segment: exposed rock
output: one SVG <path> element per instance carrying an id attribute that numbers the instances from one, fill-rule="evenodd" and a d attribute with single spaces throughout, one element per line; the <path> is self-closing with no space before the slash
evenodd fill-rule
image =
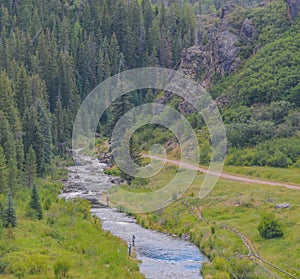
<path id="1" fill-rule="evenodd" d="M 226 31 L 221 32 L 217 38 L 217 46 L 218 50 L 217 57 L 217 65 L 222 75 L 224 75 L 225 72 L 230 73 L 234 71 L 240 64 L 240 59 L 238 56 L 239 52 L 239 48 L 235 46 L 239 39 L 237 35 L 234 34 L 228 30 L 224 30 Z"/>
<path id="2" fill-rule="evenodd" d="M 220 95 L 222 96 L 218 96 L 215 100 L 215 103 L 217 107 L 222 109 L 226 107 L 227 106 L 229 102 L 228 97 L 228 95 Z"/>
<path id="3" fill-rule="evenodd" d="M 220 17 L 221 19 L 225 18 L 225 16 L 232 13 L 236 8 L 236 4 L 235 4 L 232 2 L 229 3 L 221 8 L 221 12 Z"/>
<path id="4" fill-rule="evenodd" d="M 119 177 L 111 176 L 110 175 L 109 180 L 110 182 L 117 185 L 120 185 L 125 183 L 126 182 Z"/>
<path id="5" fill-rule="evenodd" d="M 100 163 L 107 164 L 109 168 L 110 165 L 111 166 L 112 159 L 112 155 L 111 153 L 107 153 L 105 154 L 104 154 L 98 159 Z"/>
<path id="6" fill-rule="evenodd" d="M 233 206 L 238 207 L 242 204 L 238 201 L 235 201 L 233 204 Z"/>
<path id="7" fill-rule="evenodd" d="M 186 49 L 182 52 L 181 59 L 181 63 L 180 67 L 183 72 L 187 75 L 197 80 L 202 79 L 206 79 L 207 76 L 213 61 L 212 62 L 212 57 L 211 52 L 209 48 L 205 46 L 193 46 L 191 47 Z"/>
<path id="8" fill-rule="evenodd" d="M 243 23 L 241 29 L 240 33 L 242 38 L 243 38 L 244 42 L 248 42 L 252 37 L 254 33 L 254 27 L 252 23 L 252 20 L 250 20 L 247 18 L 246 18 Z"/>
<path id="9" fill-rule="evenodd" d="M 190 234 L 186 233 L 182 233 L 181 238 L 182 240 L 189 241 L 190 239 Z"/>
<path id="10" fill-rule="evenodd" d="M 285 209 L 290 207 L 291 205 L 288 203 L 279 203 L 281 204 L 276 204 L 275 207 L 277 209 L 281 209 L 281 208 Z"/>
<path id="11" fill-rule="evenodd" d="M 262 46 L 262 45 L 260 42 L 258 45 L 257 44 L 253 50 L 253 55 L 255 55 Z"/>
<path id="12" fill-rule="evenodd" d="M 226 74 L 230 74 L 236 70 L 241 64 L 239 42 L 249 43 L 253 37 L 255 30 L 251 20 L 247 18 L 237 26 L 231 14 L 238 8 L 234 3 L 229 3 L 221 9 L 220 17 L 213 15 L 198 16 L 199 25 L 205 25 L 205 30 L 199 31 L 198 37 L 199 45 L 182 50 L 180 69 L 185 74 L 199 81 L 204 88 L 208 87 L 215 76 L 218 75 L 222 76 Z"/>
<path id="13" fill-rule="evenodd" d="M 286 2 L 286 8 L 289 20 L 292 22 L 295 20 L 298 15 L 300 11 L 300 0 L 285 0 Z"/>

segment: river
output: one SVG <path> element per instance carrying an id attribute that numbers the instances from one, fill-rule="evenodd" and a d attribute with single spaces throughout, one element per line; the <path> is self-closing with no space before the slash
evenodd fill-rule
<path id="1" fill-rule="evenodd" d="M 200 271 L 203 262 L 208 260 L 202 255 L 197 247 L 191 243 L 172 236 L 144 228 L 136 223 L 135 219 L 123 213 L 118 212 L 114 209 L 105 207 L 92 207 L 91 212 L 101 219 L 102 228 L 109 231 L 114 235 L 124 240 L 129 244 L 132 240 L 132 236 L 135 235 L 135 249 L 137 257 L 141 262 L 139 265 L 141 272 L 149 279 L 197 279 L 201 278 Z M 94 200 L 100 197 L 103 192 L 112 186 L 108 176 L 103 173 L 104 164 L 99 163 L 97 159 L 93 159 L 89 157 L 82 157 L 80 165 L 69 167 L 69 178 L 65 185 L 64 193 L 59 196 L 66 198 L 72 198 L 77 196 L 86 198 L 90 200 Z"/>

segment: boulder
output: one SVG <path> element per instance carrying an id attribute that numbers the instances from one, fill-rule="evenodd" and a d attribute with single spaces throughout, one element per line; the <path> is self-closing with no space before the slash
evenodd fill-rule
<path id="1" fill-rule="evenodd" d="M 252 23 L 252 20 L 250 20 L 247 18 L 246 18 L 243 23 L 240 32 L 240 34 L 244 41 L 244 42 L 248 42 L 252 37 L 254 33 L 254 27 Z"/>
<path id="2" fill-rule="evenodd" d="M 288 203 L 279 203 L 281 204 L 276 204 L 275 207 L 277 209 L 285 209 L 290 207 L 291 205 Z"/>

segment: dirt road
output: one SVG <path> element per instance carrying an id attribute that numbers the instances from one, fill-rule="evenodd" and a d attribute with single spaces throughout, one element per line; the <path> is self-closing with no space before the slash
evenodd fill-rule
<path id="1" fill-rule="evenodd" d="M 251 178 L 235 175 L 225 173 L 221 173 L 220 176 L 222 178 L 241 182 L 250 183 L 260 184 L 274 186 L 282 186 L 287 188 L 292 189 L 300 190 L 300 185 L 282 183 L 278 182 L 260 179 Z M 219 175 L 216 173 L 208 170 L 204 168 L 195 166 L 188 163 L 181 162 L 177 160 L 167 159 L 158 156 L 150 155 L 152 156 L 144 155 L 144 157 L 148 157 L 155 160 L 164 161 L 164 160 L 168 163 L 179 166 L 183 168 L 191 169 L 200 171 L 201 172 L 206 174 L 208 173 L 214 175 Z"/>

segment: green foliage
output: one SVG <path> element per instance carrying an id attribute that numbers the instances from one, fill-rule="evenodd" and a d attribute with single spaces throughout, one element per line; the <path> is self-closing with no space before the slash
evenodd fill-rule
<path id="1" fill-rule="evenodd" d="M 29 272 L 28 268 L 24 262 L 20 261 L 21 262 L 15 262 L 8 265 L 5 270 L 6 273 L 10 274 L 10 273 L 15 275 L 17 279 L 18 278 L 25 278 L 25 275 Z"/>
<path id="2" fill-rule="evenodd" d="M 32 145 L 35 155 L 37 176 L 42 177 L 46 175 L 54 153 L 65 157 L 65 152 L 70 146 L 74 120 L 81 101 L 98 83 L 122 70 L 151 65 L 173 67 L 179 62 L 182 49 L 193 44 L 194 21 L 194 6 L 186 2 L 181 5 L 152 5 L 149 0 L 143 1 L 132 1 L 118 0 L 111 2 L 105 0 L 97 1 L 85 1 L 82 5 L 77 1 L 67 3 L 58 1 L 50 2 L 38 2 L 30 0 L 15 6 L 9 1 L 5 1 L 1 7 L 0 21 L 0 127 L 0 145 L 5 156 L 6 164 L 11 160 L 10 175 L 13 179 L 10 186 L 14 188 L 21 180 L 24 163 L 29 164 L 24 158 Z M 135 96 L 129 99 L 124 96 L 107 111 L 102 119 L 100 133 L 109 135 L 120 114 L 140 102 L 139 93 L 135 92 Z M 18 173 L 13 177 L 17 165 Z M 32 184 L 30 177 L 28 183 L 31 188 Z M 111 92 L 109 92 L 107 102 L 111 97 Z"/>
<path id="3" fill-rule="evenodd" d="M 39 184 L 39 193 L 42 200 L 48 197 L 51 201 L 51 205 L 48 211 L 44 212 L 45 216 L 42 220 L 24 218 L 28 205 L 27 201 L 30 197 L 30 191 L 27 187 L 17 194 L 17 212 L 20 213 L 18 220 L 19 226 L 13 229 L 13 238 L 7 234 L 1 233 L 0 244 L 0 248 L 1 260 L 0 269 L 7 277 L 18 278 L 56 278 L 85 278 L 89 279 L 96 278 L 117 278 L 120 274 L 121 278 L 144 278 L 138 271 L 138 265 L 129 258 L 127 254 L 127 246 L 124 242 L 101 229 L 100 221 L 96 218 L 91 218 L 89 201 L 83 200 L 75 200 L 71 201 L 57 200 L 57 196 L 61 186 L 59 183 L 55 183 L 43 180 L 38 180 Z"/>
<path id="4" fill-rule="evenodd" d="M 40 220 L 43 218 L 43 213 L 42 208 L 39 197 L 39 193 L 38 192 L 35 183 L 32 188 L 31 195 L 31 199 L 28 205 L 28 208 L 27 215 L 32 218 L 36 218 Z"/>
<path id="5" fill-rule="evenodd" d="M 258 226 L 258 229 L 260 234 L 262 238 L 267 239 L 280 238 L 284 235 L 281 224 L 276 220 L 274 215 L 269 214 L 265 214 L 264 216 L 263 214 L 261 221 Z"/>
<path id="6" fill-rule="evenodd" d="M 283 168 L 291 166 L 296 166 L 300 156 L 300 138 L 297 136 L 290 138 L 281 138 L 267 141 L 263 143 L 258 144 L 256 147 L 243 149 L 231 149 L 226 159 L 226 164 L 230 165 L 249 166 L 266 166 L 279 167 Z"/>
<path id="7" fill-rule="evenodd" d="M 105 169 L 104 172 L 105 174 L 113 176 L 120 176 L 121 174 L 120 170 L 116 168 L 112 168 L 114 169 Z"/>
<path id="8" fill-rule="evenodd" d="M 7 186 L 8 172 L 5 157 L 3 153 L 3 150 L 1 146 L 0 147 L 0 192 L 2 193 L 6 190 Z"/>
<path id="9" fill-rule="evenodd" d="M 58 259 L 54 264 L 54 270 L 55 278 L 58 279 L 66 278 L 67 276 L 67 274 L 71 268 L 71 265 L 69 261 L 65 259 Z"/>
<path id="10" fill-rule="evenodd" d="M 16 215 L 14 201 L 13 196 L 11 190 L 9 190 L 8 193 L 7 200 L 7 204 L 5 210 L 4 208 L 3 221 L 3 226 L 6 228 L 12 227 L 16 227 L 17 225 L 17 217 Z"/>
<path id="11" fill-rule="evenodd" d="M 34 150 L 32 146 L 30 146 L 27 154 L 26 155 L 26 163 L 25 167 L 26 177 L 26 183 L 29 188 L 33 187 L 34 183 L 36 179 L 37 168 L 35 151 Z"/>

